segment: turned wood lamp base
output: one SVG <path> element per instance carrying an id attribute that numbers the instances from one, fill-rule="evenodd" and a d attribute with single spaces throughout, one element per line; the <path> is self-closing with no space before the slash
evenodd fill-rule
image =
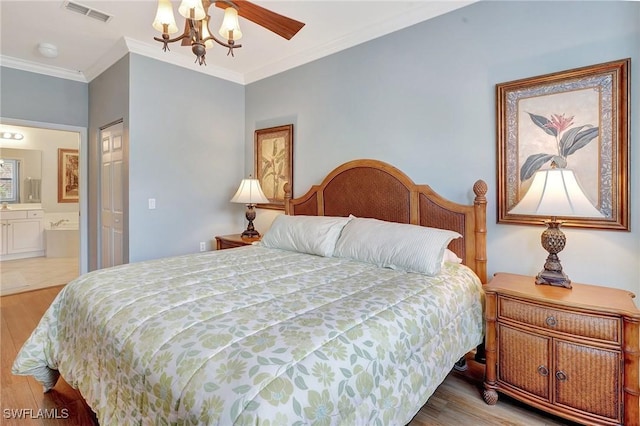
<path id="1" fill-rule="evenodd" d="M 567 275 L 563 272 L 561 264 L 557 254 L 564 249 L 566 242 L 566 237 L 560 228 L 562 222 L 555 219 L 545 222 L 548 228 L 541 234 L 541 244 L 549 254 L 544 265 L 544 269 L 536 276 L 535 284 L 543 284 L 571 288 L 571 281 Z"/>
<path id="2" fill-rule="evenodd" d="M 241 236 L 245 238 L 256 238 L 260 237 L 260 234 L 254 227 L 253 221 L 256 217 L 255 205 L 249 203 L 246 210 L 246 218 L 248 222 L 248 225 L 246 230 L 242 232 Z"/>

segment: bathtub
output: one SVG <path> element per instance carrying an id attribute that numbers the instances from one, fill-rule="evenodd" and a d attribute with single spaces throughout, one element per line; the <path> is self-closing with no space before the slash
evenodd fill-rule
<path id="1" fill-rule="evenodd" d="M 79 257 L 79 223 L 63 223 L 57 226 L 53 227 L 47 224 L 44 231 L 45 243 L 45 256 L 48 257 L 58 258 L 63 257 Z"/>

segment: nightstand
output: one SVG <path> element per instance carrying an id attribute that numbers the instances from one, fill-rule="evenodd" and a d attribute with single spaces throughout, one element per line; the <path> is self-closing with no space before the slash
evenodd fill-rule
<path id="1" fill-rule="evenodd" d="M 640 425 L 640 420 L 640 312 L 632 302 L 633 294 L 627 291 L 590 285 L 572 283 L 572 289 L 547 285 L 535 285 L 535 277 L 498 273 L 484 288 L 486 296 L 486 367 L 483 397 L 489 405 L 496 404 L 500 392 L 540 409 L 576 422 L 593 425 Z"/>
<path id="2" fill-rule="evenodd" d="M 241 236 L 241 234 L 229 234 L 231 235 L 217 236 L 215 237 L 216 241 L 216 249 L 219 250 L 239 247 L 243 246 L 250 245 L 254 242 L 259 241 L 261 237 L 253 238 L 246 238 Z"/>

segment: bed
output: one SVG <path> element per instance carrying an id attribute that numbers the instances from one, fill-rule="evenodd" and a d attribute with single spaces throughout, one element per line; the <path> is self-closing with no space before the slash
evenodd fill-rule
<path id="1" fill-rule="evenodd" d="M 260 243 L 240 248 L 159 259 L 94 271 L 78 278 L 61 291 L 15 359 L 12 373 L 37 377 L 47 392 L 61 376 L 81 393 L 102 424 L 180 424 L 289 424 L 407 424 L 447 375 L 456 361 L 483 341 L 483 284 L 486 280 L 486 183 L 475 182 L 473 204 L 463 205 L 442 198 L 426 185 L 417 185 L 394 166 L 375 160 L 357 160 L 341 165 L 301 197 L 293 198 L 287 187 L 284 215 L 278 217 Z"/>

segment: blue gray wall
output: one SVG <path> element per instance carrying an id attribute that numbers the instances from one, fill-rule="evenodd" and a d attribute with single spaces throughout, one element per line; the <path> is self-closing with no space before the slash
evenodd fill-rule
<path id="1" fill-rule="evenodd" d="M 88 87 L 86 83 L 52 77 L 5 67 L 0 67 L 0 117 L 47 123 L 53 123 L 87 128 L 88 122 Z"/>
<path id="2" fill-rule="evenodd" d="M 357 158 L 376 158 L 390 163 L 404 171 L 417 183 L 427 183 L 447 198 L 466 203 L 473 201 L 471 187 L 476 179 L 484 179 L 490 186 L 488 212 L 488 267 L 490 275 L 498 270 L 533 275 L 541 269 L 547 254 L 540 245 L 541 227 L 496 224 L 497 160 L 495 84 L 630 57 L 636 65 L 640 62 L 640 2 L 506 2 L 488 1 L 475 4 L 249 85 L 246 91 L 245 170 L 253 170 L 253 131 L 266 125 L 294 123 L 294 195 L 299 196 L 339 164 Z M 640 107 L 640 84 L 632 84 L 631 103 L 631 232 L 564 229 L 569 242 L 560 256 L 565 270 L 572 280 L 628 289 L 640 295 L 640 211 L 636 206 L 640 204 L 640 149 L 636 149 L 640 134 L 637 118 Z M 632 65 L 631 81 L 640 82 L 639 66 Z"/>
<path id="3" fill-rule="evenodd" d="M 209 250 L 214 236 L 242 231 L 244 224 L 244 206 L 229 202 L 243 177 L 244 147 L 244 121 L 245 107 L 243 86 L 131 53 L 129 75 L 129 245 L 131 262 L 152 258 L 198 251 L 200 242 L 204 241 Z M 148 198 L 156 198 L 156 210 L 148 210 Z"/>
<path id="4" fill-rule="evenodd" d="M 89 173 L 88 180 L 89 214 L 88 223 L 89 233 L 88 238 L 89 244 L 89 269 L 94 271 L 98 266 L 99 251 L 98 244 L 99 222 L 100 212 L 98 208 L 101 195 L 100 186 L 100 171 L 101 158 L 100 129 L 117 121 L 123 120 L 125 146 L 124 157 L 128 157 L 127 146 L 129 125 L 129 68 L 130 64 L 129 55 L 126 55 L 89 83 L 89 136 L 88 151 Z M 124 246 L 123 257 L 125 261 L 129 259 L 128 234 L 129 227 L 128 216 L 125 212 L 124 227 Z M 123 185 L 125 189 L 125 211 L 129 209 L 126 167 Z"/>
<path id="5" fill-rule="evenodd" d="M 92 238 L 95 238 L 97 200 L 99 189 L 96 171 L 98 163 L 97 137 L 100 128 L 119 119 L 123 120 L 126 140 L 128 144 L 128 225 L 128 260 L 132 262 L 198 251 L 200 242 L 204 241 L 208 250 L 213 248 L 211 241 L 215 235 L 230 233 L 242 229 L 243 207 L 228 203 L 243 176 L 244 147 L 244 87 L 139 55 L 129 54 L 90 83 L 90 164 L 91 174 Z M 156 199 L 156 209 L 149 210 L 148 198 Z M 91 259 L 95 259 L 97 253 L 93 251 Z"/>
<path id="6" fill-rule="evenodd" d="M 95 269 L 97 262 L 97 206 L 99 194 L 98 167 L 98 137 L 100 128 L 122 118 L 124 123 L 125 137 L 129 144 L 128 227 L 129 249 L 127 256 L 131 262 L 198 251 L 200 242 L 205 242 L 207 249 L 212 249 L 213 236 L 241 231 L 244 227 L 244 206 L 229 202 L 244 175 L 244 86 L 130 53 L 89 83 L 81 83 L 3 67 L 1 71 L 0 117 L 38 122 L 74 125 L 88 129 L 88 230 L 89 270 Z M 156 210 L 148 210 L 148 198 L 156 198 Z"/>

